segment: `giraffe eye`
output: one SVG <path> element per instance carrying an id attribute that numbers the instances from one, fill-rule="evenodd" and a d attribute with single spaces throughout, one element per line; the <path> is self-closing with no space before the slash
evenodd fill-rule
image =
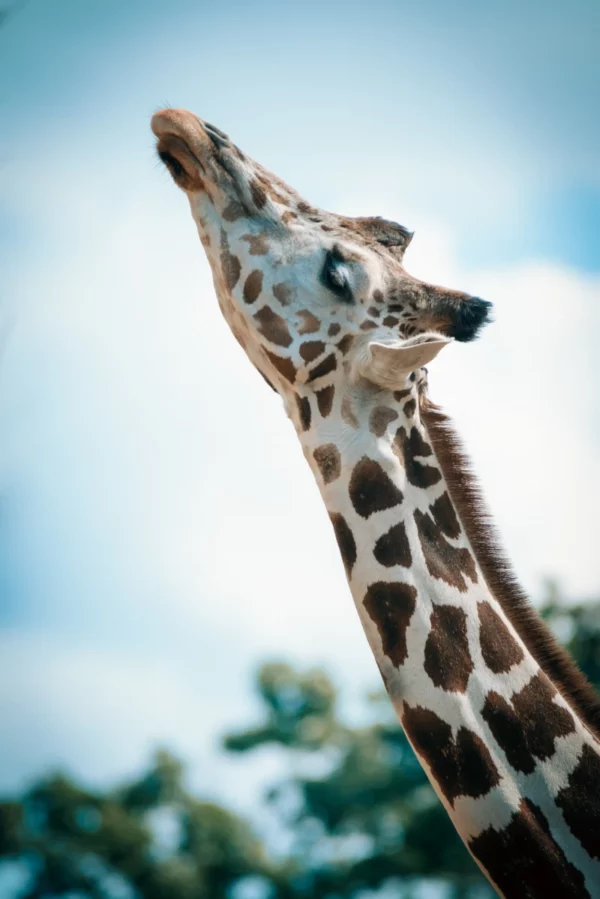
<path id="1" fill-rule="evenodd" d="M 334 251 L 327 251 L 322 276 L 322 280 L 326 287 L 336 295 L 337 297 L 345 302 L 352 302 L 352 293 L 350 285 L 350 276 L 347 264 L 343 260 L 338 253 Z"/>

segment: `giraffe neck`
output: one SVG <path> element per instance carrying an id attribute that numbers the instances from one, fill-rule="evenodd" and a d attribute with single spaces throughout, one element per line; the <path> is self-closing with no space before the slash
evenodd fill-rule
<path id="1" fill-rule="evenodd" d="M 327 507 L 360 619 L 389 694 L 413 748 L 460 835 L 488 877 L 505 896 L 600 896 L 600 751 L 591 717 L 582 713 L 582 700 L 558 677 L 567 662 L 546 646 L 546 659 L 534 651 L 549 639 L 545 631 L 528 640 L 518 622 L 543 629 L 532 611 L 505 607 L 483 539 L 478 539 L 464 492 L 474 489 L 456 476 L 447 476 L 439 419 L 419 397 L 418 377 L 402 391 L 382 392 L 362 386 L 342 393 L 327 387 L 313 395 L 300 393 L 290 413 Z"/>

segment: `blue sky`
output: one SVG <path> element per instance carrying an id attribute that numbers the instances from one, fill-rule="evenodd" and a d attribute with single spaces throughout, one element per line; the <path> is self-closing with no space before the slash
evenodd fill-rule
<path id="1" fill-rule="evenodd" d="M 0 748 L 0 789 L 6 789 L 62 764 L 91 781 L 108 781 L 137 769 L 157 742 L 170 744 L 191 763 L 196 787 L 248 808 L 258 782 L 275 777 L 279 763 L 275 752 L 241 764 L 221 760 L 215 747 L 219 731 L 253 717 L 250 672 L 264 656 L 325 664 L 355 696 L 378 681 L 351 603 L 326 515 L 279 402 L 254 374 L 219 316 L 208 269 L 184 200 L 155 161 L 149 118 L 163 104 L 189 107 L 231 134 L 239 145 L 318 204 L 338 212 L 388 215 L 417 230 L 407 264 L 415 273 L 495 300 L 497 320 L 477 345 L 449 350 L 431 369 L 432 394 L 454 414 L 470 448 L 517 572 L 535 595 L 545 574 L 558 577 L 573 597 L 597 596 L 600 578 L 592 536 L 597 530 L 600 378 L 596 344 L 600 314 L 600 209 L 598 5 L 590 3 L 329 3 L 31 0 L 0 29 L 0 263 L 3 270 L 0 390 L 0 562 L 0 714 L 8 734 Z"/>

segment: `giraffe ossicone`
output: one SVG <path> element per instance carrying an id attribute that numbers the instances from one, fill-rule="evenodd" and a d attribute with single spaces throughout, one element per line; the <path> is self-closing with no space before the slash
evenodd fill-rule
<path id="1" fill-rule="evenodd" d="M 318 209 L 236 147 L 226 134 L 185 110 L 166 109 L 152 117 L 158 153 L 187 198 L 212 270 L 219 305 L 232 331 L 252 363 L 282 398 L 325 502 L 360 619 L 392 701 L 413 748 L 465 844 L 499 894 L 509 897 L 600 897 L 600 702 L 567 655 L 560 649 L 519 588 L 489 526 L 488 516 L 448 418 L 428 399 L 425 366 L 449 343 L 473 340 L 489 318 L 490 304 L 479 298 L 419 281 L 406 272 L 402 259 L 413 235 L 401 225 L 378 218 L 347 218 Z"/>

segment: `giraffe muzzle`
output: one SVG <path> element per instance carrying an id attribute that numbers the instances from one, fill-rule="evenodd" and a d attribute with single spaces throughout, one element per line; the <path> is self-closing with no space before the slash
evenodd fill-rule
<path id="1" fill-rule="evenodd" d="M 478 297 L 454 291 L 446 291 L 438 287 L 426 286 L 419 323 L 420 328 L 438 332 L 459 342 L 468 342 L 474 340 L 479 334 L 482 328 L 491 321 L 491 303 Z"/>
<path id="2" fill-rule="evenodd" d="M 224 152 L 233 150 L 233 145 L 228 136 L 210 123 L 204 122 L 190 111 L 177 109 L 164 109 L 154 115 L 151 122 L 151 127 L 157 139 L 157 151 L 160 158 L 166 166 L 177 185 L 187 191 L 206 190 L 208 183 L 218 182 L 227 169 Z"/>
<path id="3" fill-rule="evenodd" d="M 444 333 L 460 342 L 468 342 L 476 338 L 484 325 L 490 322 L 491 316 L 492 303 L 477 297 L 468 297 L 455 305 L 450 317 L 450 324 Z"/>

